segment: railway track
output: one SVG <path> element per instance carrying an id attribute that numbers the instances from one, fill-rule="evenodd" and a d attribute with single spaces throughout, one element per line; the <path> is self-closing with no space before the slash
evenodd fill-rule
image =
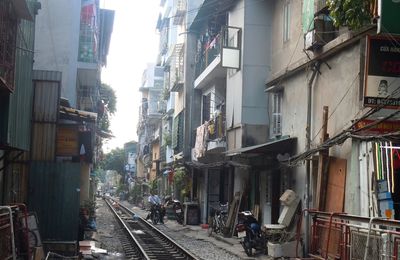
<path id="1" fill-rule="evenodd" d="M 198 259 L 198 258 L 182 247 L 174 242 L 174 241 L 158 229 L 137 215 L 132 211 L 118 202 L 107 199 L 105 201 L 114 214 L 126 234 L 125 238 L 121 237 L 121 241 L 125 254 L 126 259 L 166 259 L 170 260 L 175 259 L 183 259 L 187 260 L 192 259 Z M 112 203 L 117 203 L 118 207 L 113 206 Z M 135 219 L 131 216 L 136 215 Z"/>

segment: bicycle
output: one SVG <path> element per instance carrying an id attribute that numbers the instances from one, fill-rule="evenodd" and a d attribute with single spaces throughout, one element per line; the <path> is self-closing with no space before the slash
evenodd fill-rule
<path id="1" fill-rule="evenodd" d="M 219 209 L 216 209 L 212 208 L 211 211 L 211 219 L 207 230 L 208 236 L 212 236 L 211 235 L 213 232 L 217 234 L 219 233 L 223 233 L 225 229 L 227 219 L 228 209 L 228 203 L 224 204 L 220 204 L 220 205 Z"/>

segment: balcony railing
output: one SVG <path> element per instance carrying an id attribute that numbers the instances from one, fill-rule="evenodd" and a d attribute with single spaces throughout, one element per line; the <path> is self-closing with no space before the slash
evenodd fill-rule
<path id="1" fill-rule="evenodd" d="M 175 12 L 173 16 L 174 17 L 173 20 L 174 25 L 178 25 L 182 23 L 183 21 L 184 16 L 186 11 L 186 1 L 184 0 L 178 0 L 178 3 L 177 3 Z"/>
<path id="2" fill-rule="evenodd" d="M 214 60 L 216 57 L 220 55 L 221 49 L 221 39 L 220 34 L 219 34 L 207 41 L 203 44 L 200 50 L 197 54 L 196 71 L 196 77 L 200 75 Z"/>

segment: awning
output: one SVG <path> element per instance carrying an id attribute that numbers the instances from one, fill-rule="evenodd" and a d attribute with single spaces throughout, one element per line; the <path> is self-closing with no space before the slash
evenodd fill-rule
<path id="1" fill-rule="evenodd" d="M 230 160 L 226 160 L 228 161 L 222 161 L 211 163 L 202 163 L 194 161 L 190 162 L 185 162 L 185 164 L 189 166 L 194 168 L 201 169 L 219 168 L 228 166 L 232 166 L 238 168 L 249 168 L 252 166 L 245 164 L 241 163 Z"/>
<path id="2" fill-rule="evenodd" d="M 271 140 L 268 142 L 262 144 L 236 149 L 230 150 L 226 152 L 226 156 L 233 156 L 243 154 L 274 154 L 285 153 L 289 152 L 293 149 L 297 139 L 296 137 L 292 137 L 285 136 L 287 137 L 282 137 L 278 139 Z"/>

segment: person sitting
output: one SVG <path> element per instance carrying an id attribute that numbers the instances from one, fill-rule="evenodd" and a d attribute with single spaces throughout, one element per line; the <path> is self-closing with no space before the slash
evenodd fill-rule
<path id="1" fill-rule="evenodd" d="M 161 206 L 161 200 L 158 195 L 155 194 L 153 190 L 152 192 L 151 190 L 150 195 L 148 198 L 148 201 L 150 205 L 150 212 L 146 218 L 146 220 L 151 219 L 152 219 L 153 213 L 156 205 Z M 163 222 L 164 214 L 163 210 L 161 210 L 160 223 L 164 224 Z"/>

